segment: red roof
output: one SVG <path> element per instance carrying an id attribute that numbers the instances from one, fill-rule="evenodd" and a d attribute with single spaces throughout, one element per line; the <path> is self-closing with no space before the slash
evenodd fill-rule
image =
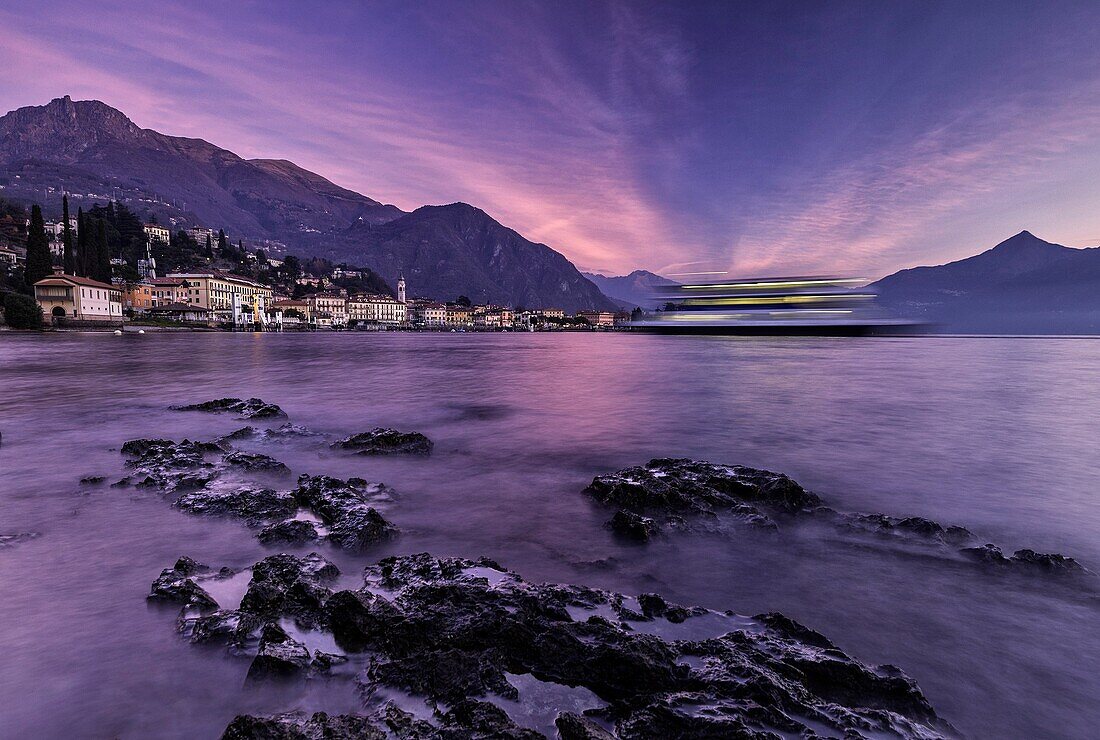
<path id="1" fill-rule="evenodd" d="M 55 274 L 36 282 L 35 285 L 55 286 L 60 285 L 72 284 L 111 290 L 120 290 L 117 287 L 84 277 L 65 274 Z"/>

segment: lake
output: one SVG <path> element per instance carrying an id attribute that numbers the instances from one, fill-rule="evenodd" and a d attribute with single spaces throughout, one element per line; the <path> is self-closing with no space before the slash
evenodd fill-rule
<path id="1" fill-rule="evenodd" d="M 0 737 L 217 737 L 234 714 L 302 708 L 349 712 L 357 705 L 350 682 L 313 685 L 307 690 L 245 687 L 248 661 L 188 644 L 175 633 L 175 611 L 147 605 L 150 582 L 184 553 L 210 565 L 244 567 L 269 553 L 238 520 L 187 516 L 152 490 L 80 486 L 83 475 L 123 476 L 122 442 L 136 437 L 213 438 L 243 425 L 229 416 L 174 412 L 167 406 L 226 396 L 257 396 L 283 406 L 293 423 L 344 435 L 383 425 L 424 432 L 436 442 L 430 459 L 362 459 L 291 444 L 271 452 L 297 472 L 383 480 L 399 494 L 384 514 L 403 531 L 397 540 L 360 555 L 319 548 L 349 573 L 390 554 L 419 552 L 493 559 L 531 580 L 579 583 L 634 594 L 656 590 L 672 601 L 752 614 L 776 610 L 816 629 L 863 662 L 896 664 L 917 680 L 938 712 L 969 737 L 1091 737 L 1100 723 L 1100 602 L 1094 593 L 1056 578 L 993 573 L 975 565 L 897 553 L 810 533 L 672 534 L 641 547 L 616 540 L 602 527 L 609 514 L 580 493 L 593 476 L 662 456 L 684 456 L 784 471 L 839 510 L 922 516 L 967 527 L 988 542 L 1070 555 L 1100 573 L 1099 339 L 921 337 L 868 339 L 665 337 L 630 334 L 293 334 L 153 333 L 0 335 L 0 534 L 37 533 L 0 549 Z"/>

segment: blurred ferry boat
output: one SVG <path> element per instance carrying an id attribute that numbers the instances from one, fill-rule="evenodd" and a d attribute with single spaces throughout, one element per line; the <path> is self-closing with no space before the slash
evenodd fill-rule
<path id="1" fill-rule="evenodd" d="M 857 278 L 823 277 L 783 277 L 663 286 L 653 299 L 665 308 L 631 324 L 642 331 L 682 334 L 858 336 L 872 334 L 912 333 L 919 323 L 892 316 L 876 305 L 874 292 L 860 286 L 867 281 Z"/>

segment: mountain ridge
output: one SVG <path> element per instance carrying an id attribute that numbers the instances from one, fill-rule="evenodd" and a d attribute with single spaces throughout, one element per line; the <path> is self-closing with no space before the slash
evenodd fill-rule
<path id="1" fill-rule="evenodd" d="M 654 292 L 662 286 L 678 284 L 675 281 L 647 270 L 637 269 L 628 274 L 620 276 L 610 276 L 594 272 L 582 272 L 584 276 L 591 281 L 606 295 L 627 310 L 637 307 L 653 307 L 656 302 L 653 298 Z"/>
<path id="2" fill-rule="evenodd" d="M 882 304 L 903 315 L 930 322 L 939 330 L 966 333 L 1100 334 L 1100 247 L 1072 248 L 1046 241 L 1025 230 L 976 255 L 937 266 L 923 266 L 901 270 L 871 284 Z"/>
<path id="3" fill-rule="evenodd" d="M 374 229 L 412 214 L 339 185 L 290 161 L 270 158 L 245 159 L 203 139 L 171 136 L 137 126 L 124 113 L 100 101 L 73 101 L 68 95 L 41 106 L 25 106 L 0 117 L 0 171 L 5 197 L 39 203 L 52 187 L 54 200 L 59 202 L 61 186 L 70 191 L 77 202 L 116 199 L 143 213 L 155 213 L 163 222 L 224 228 L 235 239 L 243 236 L 308 257 L 319 256 L 376 269 L 391 283 L 409 267 L 423 279 L 419 288 L 411 282 L 412 293 L 450 300 L 461 294 L 482 294 L 499 303 L 520 296 L 532 307 L 559 307 L 572 311 L 585 308 L 609 308 L 614 305 L 562 255 L 546 245 L 532 243 L 467 203 L 487 219 L 480 230 L 462 232 L 465 216 L 459 210 L 445 211 L 426 229 L 423 217 L 403 222 L 398 228 L 375 233 Z M 399 234 L 401 225 L 414 230 L 421 243 L 413 247 L 412 236 Z"/>

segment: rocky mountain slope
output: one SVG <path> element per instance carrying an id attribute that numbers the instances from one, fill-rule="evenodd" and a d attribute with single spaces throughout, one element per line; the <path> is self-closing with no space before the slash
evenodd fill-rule
<path id="1" fill-rule="evenodd" d="M 57 211 L 62 189 L 72 193 L 73 207 L 114 199 L 126 204 L 141 215 L 156 214 L 164 224 L 175 218 L 178 226 L 199 225 L 225 229 L 232 239 L 267 240 L 282 243 L 290 253 L 331 258 L 376 269 L 391 283 L 404 271 L 414 294 L 449 300 L 463 293 L 476 300 L 568 309 L 614 307 L 565 257 L 546 246 L 532 243 L 475 208 L 464 204 L 421 208 L 412 214 L 339 186 L 286 160 L 245 159 L 203 140 L 170 136 L 138 127 L 121 112 L 99 101 L 72 101 L 67 95 L 42 106 L 23 107 L 0 118 L 0 195 L 15 201 L 38 202 Z"/>
<path id="2" fill-rule="evenodd" d="M 1075 249 L 1043 241 L 1026 230 L 980 254 L 944 265 L 914 268 L 900 271 L 873 284 L 884 304 L 903 315 L 931 322 L 938 330 L 965 333 L 1089 334 L 1100 333 L 1100 248 Z"/>

